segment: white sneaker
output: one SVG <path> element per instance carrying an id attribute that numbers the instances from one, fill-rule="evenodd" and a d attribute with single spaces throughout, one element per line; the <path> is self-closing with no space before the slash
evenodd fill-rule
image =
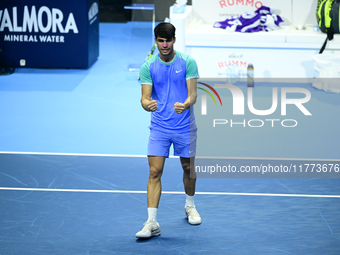
<path id="1" fill-rule="evenodd" d="M 188 218 L 188 222 L 193 225 L 198 225 L 202 223 L 202 220 L 194 205 L 189 205 L 185 206 L 185 213 Z"/>
<path id="2" fill-rule="evenodd" d="M 153 220 L 149 219 L 148 221 L 144 223 L 144 226 L 142 230 L 136 233 L 136 238 L 149 238 L 153 236 L 158 236 L 162 233 L 161 232 L 160 226 L 158 222 L 154 222 Z"/>

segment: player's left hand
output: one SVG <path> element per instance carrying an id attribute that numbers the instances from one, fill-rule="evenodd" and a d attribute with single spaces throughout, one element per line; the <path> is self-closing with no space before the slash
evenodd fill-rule
<path id="1" fill-rule="evenodd" d="M 174 108 L 176 113 L 180 114 L 184 112 L 186 110 L 184 104 L 182 103 L 177 102 L 176 104 L 175 102 Z"/>

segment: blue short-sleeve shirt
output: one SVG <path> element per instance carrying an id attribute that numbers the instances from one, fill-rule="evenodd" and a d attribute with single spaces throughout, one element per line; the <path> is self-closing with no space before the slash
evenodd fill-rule
<path id="1" fill-rule="evenodd" d="M 150 129 L 152 129 L 164 132 L 178 132 L 182 133 L 191 131 L 196 129 L 195 119 L 192 107 L 181 114 L 176 113 L 174 109 L 174 104 L 177 102 L 184 103 L 188 96 L 188 91 L 186 81 L 189 79 L 199 77 L 196 61 L 190 56 L 180 52 L 176 51 L 174 59 L 170 62 L 163 62 L 160 58 L 158 54 L 155 55 L 143 64 L 140 70 L 140 78 L 141 84 L 148 84 L 153 86 L 151 99 L 157 101 L 158 109 L 151 114 L 151 122 Z"/>

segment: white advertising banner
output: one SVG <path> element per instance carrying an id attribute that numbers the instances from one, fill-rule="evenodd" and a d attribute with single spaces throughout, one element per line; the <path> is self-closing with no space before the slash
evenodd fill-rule
<path id="1" fill-rule="evenodd" d="M 314 63 L 311 56 L 318 53 L 313 49 L 305 50 L 273 49 L 263 49 L 231 48 L 208 48 L 192 47 L 189 53 L 197 62 L 201 79 L 202 78 L 247 78 L 247 66 L 251 63 L 254 67 L 254 78 L 313 78 L 314 74 Z"/>
<path id="2" fill-rule="evenodd" d="M 292 11 L 293 9 L 292 17 L 293 23 L 296 25 L 305 25 L 303 24 L 309 25 L 313 25 L 317 24 L 316 13 L 317 6 L 318 2 L 318 0 L 292 0 Z"/>
<path id="3" fill-rule="evenodd" d="M 195 17 L 201 19 L 207 23 L 212 24 L 218 21 L 223 21 L 229 16 L 239 16 L 246 12 L 253 12 L 262 6 L 266 6 L 276 10 L 275 13 L 281 16 L 285 22 L 284 25 L 290 25 L 292 21 L 292 0 L 212 0 L 208 1 L 204 0 L 192 0 L 192 4 Z"/>

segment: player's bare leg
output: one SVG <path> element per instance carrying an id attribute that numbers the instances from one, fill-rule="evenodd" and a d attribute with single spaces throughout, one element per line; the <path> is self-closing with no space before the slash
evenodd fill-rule
<path id="1" fill-rule="evenodd" d="M 189 223 L 195 225 L 201 224 L 202 220 L 194 205 L 194 199 L 196 184 L 196 179 L 197 181 L 196 174 L 194 164 L 194 157 L 192 158 L 185 158 L 181 157 L 180 160 L 182 165 L 183 171 L 183 182 L 186 195 L 186 198 L 185 213 L 188 218 Z"/>
<path id="2" fill-rule="evenodd" d="M 148 184 L 147 185 L 147 192 L 148 208 L 158 208 L 159 202 L 161 195 L 161 178 L 163 171 L 165 161 L 165 157 L 159 157 L 149 156 L 148 159 L 150 168 Z"/>
<path id="3" fill-rule="evenodd" d="M 191 159 L 193 163 L 194 161 L 194 157 L 190 159 L 190 158 L 179 157 L 182 165 L 183 171 L 183 182 L 185 190 L 185 193 L 189 196 L 194 196 L 195 192 L 196 182 L 196 174 L 194 168 L 194 164 L 190 165 L 190 161 Z M 193 175 L 194 178 L 192 178 L 191 179 L 190 174 L 191 170 Z"/>
<path id="4" fill-rule="evenodd" d="M 141 231 L 137 232 L 136 237 L 139 238 L 149 238 L 153 236 L 158 236 L 162 233 L 159 225 L 157 221 L 157 210 L 159 202 L 161 195 L 161 178 L 163 171 L 165 161 L 165 157 L 157 157 L 149 156 L 148 159 L 150 168 L 148 184 L 147 185 L 147 189 L 148 211 L 148 220 L 144 223 L 144 227 Z"/>

